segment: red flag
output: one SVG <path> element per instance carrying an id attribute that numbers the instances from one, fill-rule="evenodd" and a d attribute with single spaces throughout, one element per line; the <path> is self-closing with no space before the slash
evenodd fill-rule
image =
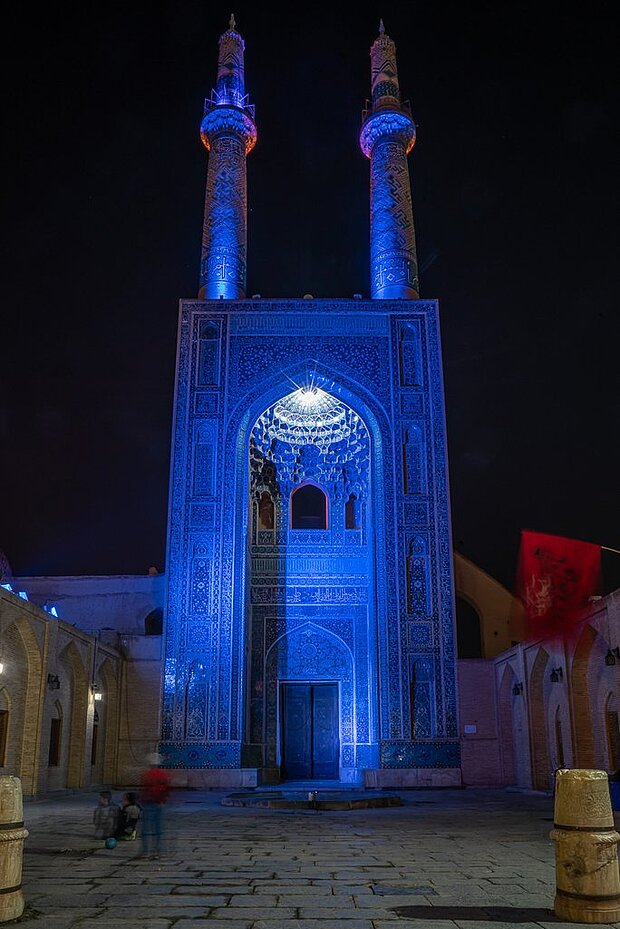
<path id="1" fill-rule="evenodd" d="M 530 639 L 556 635 L 567 637 L 571 633 L 575 623 L 591 596 L 598 592 L 600 584 L 601 556 L 601 546 L 577 540 L 522 530 L 517 579 L 519 596 L 523 602 L 525 614 L 526 637 Z"/>

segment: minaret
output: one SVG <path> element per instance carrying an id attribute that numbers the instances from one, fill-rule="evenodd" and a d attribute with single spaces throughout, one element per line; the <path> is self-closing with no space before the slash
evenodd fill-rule
<path id="1" fill-rule="evenodd" d="M 397 72 L 395 43 L 386 35 L 382 19 L 379 36 L 371 46 L 371 107 L 364 112 L 360 140 L 362 151 L 370 160 L 370 251 L 371 295 L 372 299 L 419 299 L 419 289 L 412 202 L 407 157 L 414 145 L 417 134 L 408 103 L 401 103 Z"/>
<path id="2" fill-rule="evenodd" d="M 209 152 L 201 258 L 199 299 L 244 299 L 246 286 L 247 218 L 247 180 L 246 157 L 255 145 L 257 137 L 254 109 L 244 91 L 244 41 L 235 28 L 235 18 L 231 15 L 228 30 L 220 36 L 217 85 L 205 103 L 200 132 L 203 143 Z"/>

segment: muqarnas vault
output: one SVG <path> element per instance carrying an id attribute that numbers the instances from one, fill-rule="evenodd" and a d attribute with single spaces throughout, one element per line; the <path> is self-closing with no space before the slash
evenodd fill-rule
<path id="1" fill-rule="evenodd" d="M 304 779 L 383 786 L 460 784 L 454 641 L 454 603 L 445 419 L 437 302 L 420 300 L 408 159 L 415 140 L 415 124 L 399 90 L 395 45 L 382 28 L 371 48 L 371 100 L 363 114 L 359 145 L 370 161 L 370 237 L 371 299 L 246 299 L 247 186 L 246 159 L 257 141 L 255 114 L 244 86 L 244 42 L 232 21 L 220 38 L 217 83 L 206 103 L 200 132 L 208 157 L 199 299 L 181 301 L 180 310 L 169 511 L 166 620 L 161 749 L 169 767 L 186 769 L 191 784 L 211 786 L 251 785 Z"/>

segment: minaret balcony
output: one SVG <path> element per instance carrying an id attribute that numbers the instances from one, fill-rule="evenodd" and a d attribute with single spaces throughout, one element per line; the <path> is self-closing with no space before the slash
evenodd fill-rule
<path id="1" fill-rule="evenodd" d="M 401 110 L 396 110 L 391 109 L 374 109 L 367 115 L 362 125 L 360 136 L 360 145 L 363 152 L 369 158 L 375 145 L 380 140 L 387 139 L 401 141 L 408 155 L 415 143 L 416 135 L 415 124 L 409 112 Z"/>
<path id="2" fill-rule="evenodd" d="M 220 136 L 237 136 L 243 140 L 246 155 L 252 150 L 257 140 L 257 129 L 254 120 L 254 106 L 241 108 L 228 103 L 216 103 L 211 100 L 205 100 L 205 108 L 200 130 L 202 141 L 206 148 L 210 151 L 214 139 Z"/>

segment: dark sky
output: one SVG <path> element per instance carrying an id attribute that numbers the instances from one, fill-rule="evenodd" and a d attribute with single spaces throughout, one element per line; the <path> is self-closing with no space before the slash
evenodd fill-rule
<path id="1" fill-rule="evenodd" d="M 618 288 L 617 34 L 613 4 L 434 2 L 385 7 L 250 4 L 232 7 L 246 44 L 246 88 L 256 106 L 259 141 L 248 161 L 249 217 L 248 292 L 270 297 L 369 295 L 369 167 L 357 144 L 361 112 L 370 89 L 369 49 L 381 19 L 397 46 L 401 91 L 411 101 L 419 135 L 410 162 L 422 296 L 440 299 L 454 540 L 457 549 L 508 586 L 513 582 L 521 529 L 532 529 L 620 548 L 618 404 Z M 48 5 L 38 12 L 21 3 L 4 12 L 4 261 L 0 433 L 3 501 L 0 540 L 16 575 L 145 573 L 152 564 L 163 570 L 178 299 L 196 297 L 207 156 L 198 137 L 203 101 L 215 83 L 218 35 L 227 27 L 230 8 L 183 0 L 158 4 L 94 3 Z M 620 586 L 620 556 L 604 556 L 605 588 Z"/>

